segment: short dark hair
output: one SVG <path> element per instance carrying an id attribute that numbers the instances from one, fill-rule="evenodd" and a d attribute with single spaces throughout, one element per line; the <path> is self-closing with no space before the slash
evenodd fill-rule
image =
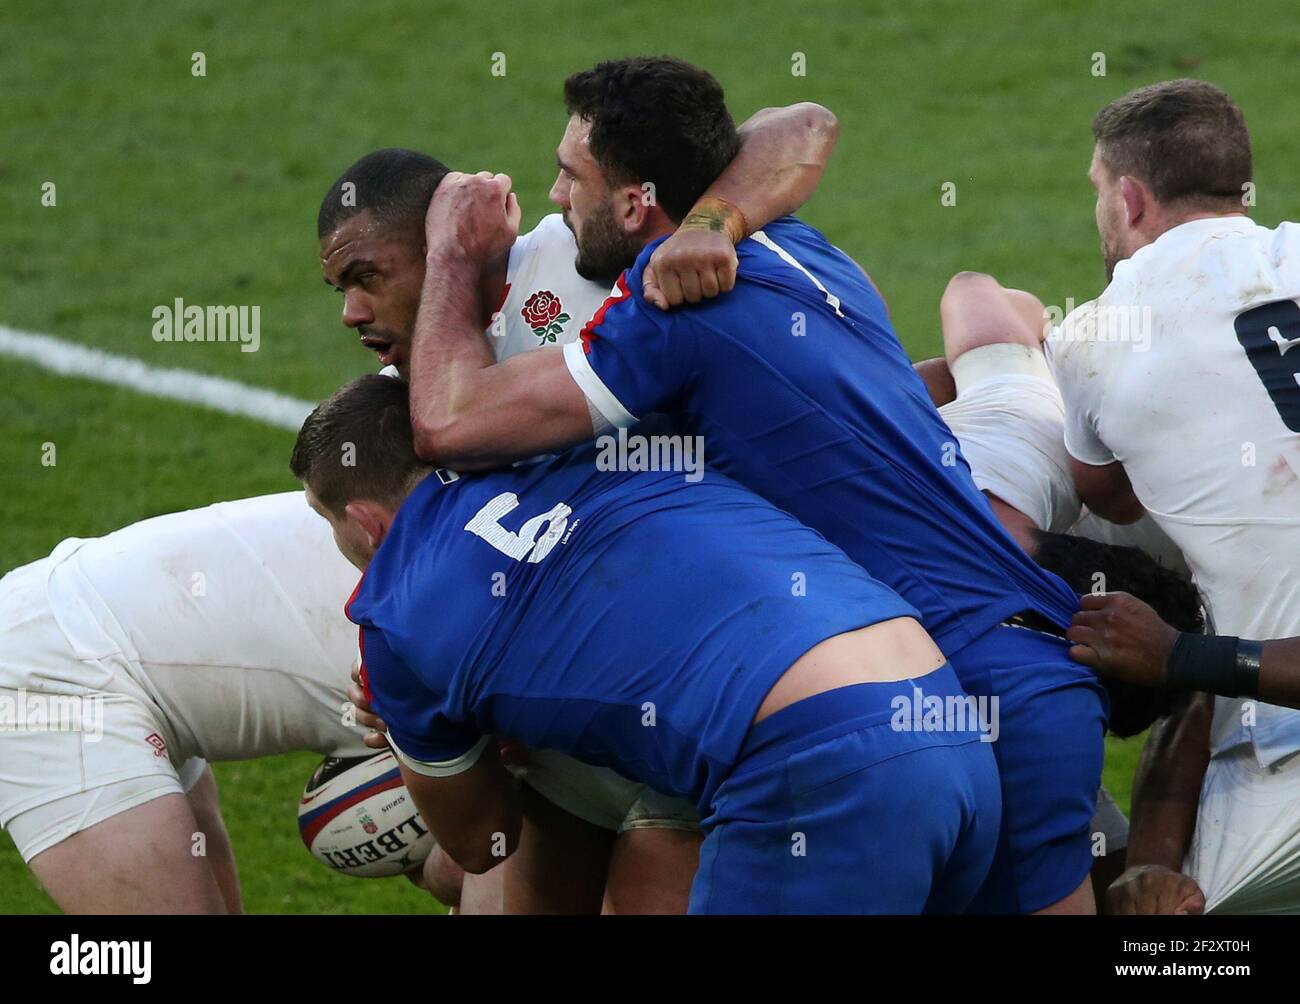
<path id="1" fill-rule="evenodd" d="M 1098 112 L 1091 124 L 1102 162 L 1112 174 L 1133 176 L 1147 183 L 1158 202 L 1216 208 L 1231 200 L 1241 206 L 1245 185 L 1252 180 L 1253 168 L 1250 138 L 1244 116 L 1228 94 L 1204 80 L 1180 79 L 1141 87 L 1113 101 Z"/>
<path id="2" fill-rule="evenodd" d="M 350 501 L 367 499 L 398 507 L 428 466 L 416 456 L 411 425 L 407 384 L 397 379 L 369 373 L 343 386 L 311 412 L 299 431 L 290 461 L 291 472 L 310 489 L 318 501 L 332 512 L 340 515 Z"/>
<path id="3" fill-rule="evenodd" d="M 682 60 L 665 56 L 605 61 L 568 77 L 563 88 L 567 111 L 591 123 L 589 148 L 610 183 L 654 183 L 656 202 L 678 222 L 736 155 L 741 143 L 738 132 L 725 103 L 722 87 L 711 74 Z"/>
<path id="4" fill-rule="evenodd" d="M 333 232 L 348 219 L 364 211 L 369 211 L 376 222 L 393 230 L 395 236 L 406 238 L 422 237 L 424 219 L 434 192 L 449 170 L 443 163 L 428 155 L 405 149 L 389 148 L 368 153 L 350 166 L 333 184 L 321 202 L 317 222 L 319 239 Z M 351 204 L 345 204 L 344 185 L 353 185 Z"/>
<path id="5" fill-rule="evenodd" d="M 1190 581 L 1137 548 L 1102 543 L 1081 537 L 1038 531 L 1033 534 L 1035 562 L 1060 576 L 1079 595 L 1092 591 L 1097 581 L 1093 576 L 1102 575 L 1100 582 L 1107 592 L 1127 592 L 1153 607 L 1163 620 L 1180 631 L 1200 632 L 1204 625 L 1199 593 Z M 1122 738 L 1138 735 L 1169 710 L 1170 695 L 1167 691 L 1103 678 L 1110 700 L 1109 731 Z"/>

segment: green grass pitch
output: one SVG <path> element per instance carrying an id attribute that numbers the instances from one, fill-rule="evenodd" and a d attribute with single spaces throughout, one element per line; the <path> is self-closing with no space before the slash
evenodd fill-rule
<path id="1" fill-rule="evenodd" d="M 305 4 L 10 0 L 0 13 L 0 323 L 316 400 L 373 362 L 338 323 L 338 299 L 320 284 L 313 222 L 320 197 L 345 165 L 376 146 L 407 146 L 431 152 L 456 168 L 506 170 L 515 180 L 527 227 L 547 212 L 555 146 L 565 123 L 559 88 L 565 74 L 611 56 L 668 51 L 708 67 L 722 81 L 738 119 L 763 106 L 811 98 L 835 110 L 843 127 L 839 151 L 805 217 L 866 266 L 884 292 L 904 343 L 916 358 L 939 351 L 937 298 L 953 271 L 986 270 L 1057 305 L 1094 296 L 1103 281 L 1086 172 L 1090 151 L 1089 118 L 1103 103 L 1137 85 L 1175 76 L 1198 75 L 1227 88 L 1242 104 L 1255 136 L 1259 220 L 1270 225 L 1300 213 L 1293 95 L 1300 91 L 1300 42 L 1292 0 L 1261 0 L 1245 7 L 1193 0 L 1170 6 L 1118 0 L 843 2 L 756 0 L 734 5 L 665 0 L 651 4 L 407 2 Z M 256 423 L 50 373 L 0 356 L 0 572 L 43 555 L 65 536 L 91 536 L 160 512 L 294 487 L 285 465 L 292 436 Z M 297 755 L 216 768 L 250 912 L 434 912 L 432 900 L 400 880 L 365 882 L 334 877 L 300 848 L 293 803 L 316 757 Z M 178 297 L 190 302 L 259 304 L 262 320 L 261 351 L 243 354 L 232 344 L 158 344 L 151 339 L 151 308 Z M 0 838 L 0 913 L 53 911 L 6 837 Z M 1126 806 L 1138 742 L 1109 744 L 1106 781 Z M 941 205 L 943 183 L 956 184 L 956 206 Z M 57 444 L 57 465 L 40 463 L 46 442 Z M 40 203 L 44 183 L 56 184 L 56 206 Z M 206 76 L 191 75 L 193 53 L 206 59 Z M 505 54 L 505 76 L 492 75 L 493 53 Z M 1094 53 L 1105 54 L 1106 75 L 1094 75 Z M 791 74 L 799 53 L 807 74 Z"/>

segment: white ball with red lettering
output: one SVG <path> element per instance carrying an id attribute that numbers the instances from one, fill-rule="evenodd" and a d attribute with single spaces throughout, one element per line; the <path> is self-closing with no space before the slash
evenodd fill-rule
<path id="1" fill-rule="evenodd" d="M 348 758 L 327 757 L 313 773 L 304 790 L 298 809 L 299 830 L 305 845 L 316 858 L 340 874 L 369 878 L 396 876 L 421 866 L 435 844 L 400 777 L 397 762 L 392 752 L 386 750 L 373 756 Z"/>

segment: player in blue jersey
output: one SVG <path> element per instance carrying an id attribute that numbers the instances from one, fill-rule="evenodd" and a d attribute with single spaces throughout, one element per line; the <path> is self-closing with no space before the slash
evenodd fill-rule
<path id="1" fill-rule="evenodd" d="M 697 802 L 706 836 L 689 908 L 695 913 L 905 913 L 961 911 L 977 891 L 993 859 L 1001 812 L 998 776 L 990 741 L 998 728 L 997 708 L 967 697 L 911 607 L 816 533 L 722 475 L 608 471 L 592 446 L 501 472 L 462 476 L 421 463 L 414 451 L 406 389 L 398 382 L 370 374 L 348 385 L 312 412 L 299 434 L 291 465 L 315 509 L 332 524 L 340 551 L 364 571 L 347 613 L 361 628 L 362 675 L 368 701 L 382 718 L 414 798 L 441 847 L 469 872 L 486 872 L 511 852 L 521 823 L 513 785 L 489 737 L 507 734 L 533 747 L 554 749 Z"/>
<path id="2" fill-rule="evenodd" d="M 635 59 L 604 63 L 565 82 L 570 121 L 558 151 L 560 175 L 551 194 L 576 234 L 580 273 L 619 280 L 613 294 L 584 329 L 580 344 L 526 353 L 497 365 L 477 328 L 479 263 L 494 260 L 513 238 L 520 212 L 504 176 L 450 176 L 436 193 L 428 214 L 426 281 L 412 355 L 412 413 L 420 455 L 464 469 L 483 469 L 589 439 L 653 411 L 667 412 L 704 441 L 706 461 L 817 530 L 914 606 L 971 694 L 1000 698 L 1003 726 L 996 748 L 1003 781 L 1004 818 L 998 859 L 973 909 L 992 912 L 1091 912 L 1089 824 L 1100 776 L 1106 701 L 1093 673 L 1070 661 L 1062 633 L 1078 603 L 1064 582 L 1036 566 L 999 525 L 892 330 L 884 303 L 863 271 L 819 233 L 790 217 L 738 242 L 739 269 L 733 292 L 712 299 L 724 285 L 699 281 L 679 290 L 689 305 L 668 313 L 656 308 L 663 298 L 644 270 L 660 239 L 678 226 L 705 240 L 711 228 L 746 231 L 743 191 L 693 204 L 731 155 L 736 137 L 719 88 L 709 75 L 673 59 Z"/>

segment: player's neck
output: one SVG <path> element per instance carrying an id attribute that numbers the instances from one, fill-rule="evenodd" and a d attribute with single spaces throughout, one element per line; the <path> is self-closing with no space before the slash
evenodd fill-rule
<path id="1" fill-rule="evenodd" d="M 674 233 L 678 226 L 678 221 L 672 220 L 660 206 L 652 206 L 647 213 L 638 231 L 642 248 L 660 238 Z"/>
<path id="2" fill-rule="evenodd" d="M 1160 224 L 1149 237 L 1152 242 L 1164 234 L 1176 228 L 1188 223 L 1209 219 L 1226 219 L 1248 217 L 1245 208 L 1235 210 L 1223 211 L 1203 211 L 1183 213 L 1172 215 Z"/>
<path id="3" fill-rule="evenodd" d="M 662 217 L 661 222 L 652 228 L 645 240 L 646 245 L 660 238 L 674 233 L 677 228 L 677 223 L 666 217 Z"/>

